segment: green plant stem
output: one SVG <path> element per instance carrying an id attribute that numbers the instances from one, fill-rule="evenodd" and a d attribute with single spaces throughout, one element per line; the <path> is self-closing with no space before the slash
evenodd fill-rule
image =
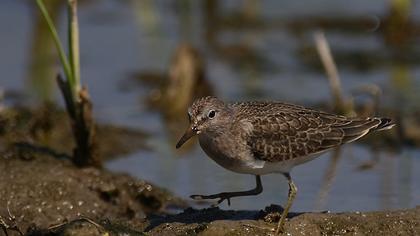
<path id="1" fill-rule="evenodd" d="M 80 90 L 80 68 L 79 33 L 78 23 L 77 10 L 77 0 L 68 0 L 68 13 L 69 19 L 68 23 L 69 47 L 69 58 L 74 79 L 75 80 L 69 82 L 73 90 L 73 93 L 78 93 Z"/>
<path id="2" fill-rule="evenodd" d="M 66 56 L 65 52 L 61 43 L 57 32 L 49 14 L 42 0 L 36 0 L 37 4 L 41 11 L 48 25 L 48 27 L 52 35 L 59 54 L 60 59 L 63 65 L 64 71 L 66 78 L 70 81 L 74 80 L 73 74 L 69 63 Z"/>

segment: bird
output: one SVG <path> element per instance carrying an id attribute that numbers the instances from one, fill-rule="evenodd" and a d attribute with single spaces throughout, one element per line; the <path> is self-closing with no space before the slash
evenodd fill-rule
<path id="1" fill-rule="evenodd" d="M 276 228 L 276 235 L 284 231 L 284 223 L 297 192 L 297 188 L 292 179 L 290 173 L 293 167 L 307 162 L 314 159 L 329 150 L 354 141 L 372 132 L 390 129 L 396 124 L 390 119 L 375 117 L 348 117 L 329 113 L 288 103 L 273 101 L 251 101 L 227 103 L 213 96 L 209 96 L 196 99 L 188 109 L 189 126 L 176 145 L 177 149 L 193 136 L 198 136 L 199 144 L 206 154 L 218 164 L 228 170 L 238 173 L 255 175 L 256 187 L 248 191 L 226 192 L 209 195 L 190 195 L 192 199 L 198 200 L 207 199 L 218 199 L 217 205 L 226 200 L 230 206 L 230 199 L 234 197 L 257 195 L 263 191 L 261 175 L 276 173 L 282 174 L 286 177 L 289 186 L 288 199 Z"/>

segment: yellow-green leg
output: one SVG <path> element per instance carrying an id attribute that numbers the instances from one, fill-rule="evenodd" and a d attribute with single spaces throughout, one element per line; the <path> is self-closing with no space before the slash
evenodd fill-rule
<path id="1" fill-rule="evenodd" d="M 286 205 L 283 211 L 276 230 L 276 235 L 277 235 L 284 232 L 284 224 L 290 208 L 292 204 L 297 192 L 297 188 L 293 182 L 289 173 L 285 173 L 284 175 L 288 180 L 289 187 L 288 200 Z"/>

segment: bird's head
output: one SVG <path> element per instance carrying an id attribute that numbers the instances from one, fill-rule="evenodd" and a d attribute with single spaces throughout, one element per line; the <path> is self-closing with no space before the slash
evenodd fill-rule
<path id="1" fill-rule="evenodd" d="M 211 132 L 216 132 L 227 125 L 228 125 L 231 118 L 231 111 L 229 107 L 222 101 L 215 97 L 208 96 L 195 100 L 188 110 L 189 126 L 182 137 L 181 137 L 176 146 L 176 149 L 180 147 L 189 139 L 195 135 Z"/>

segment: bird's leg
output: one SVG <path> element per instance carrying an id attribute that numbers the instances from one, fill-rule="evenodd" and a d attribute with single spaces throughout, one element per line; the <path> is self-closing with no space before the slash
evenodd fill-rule
<path id="1" fill-rule="evenodd" d="M 297 192 L 297 188 L 293 182 L 289 173 L 285 173 L 284 175 L 288 180 L 289 187 L 288 200 L 286 205 L 283 211 L 276 230 L 276 234 L 277 236 L 280 232 L 284 232 L 284 224 L 290 208 L 292 204 Z"/>
<path id="2" fill-rule="evenodd" d="M 225 200 L 229 201 L 228 202 L 228 205 L 230 205 L 230 198 L 234 197 L 245 196 L 256 195 L 260 194 L 263 190 L 262 184 L 261 183 L 261 179 L 259 175 L 256 175 L 256 187 L 253 189 L 246 191 L 228 192 L 224 192 L 216 194 L 208 195 L 192 195 L 189 197 L 195 200 L 212 199 L 220 198 L 218 199 L 216 206 Z"/>

